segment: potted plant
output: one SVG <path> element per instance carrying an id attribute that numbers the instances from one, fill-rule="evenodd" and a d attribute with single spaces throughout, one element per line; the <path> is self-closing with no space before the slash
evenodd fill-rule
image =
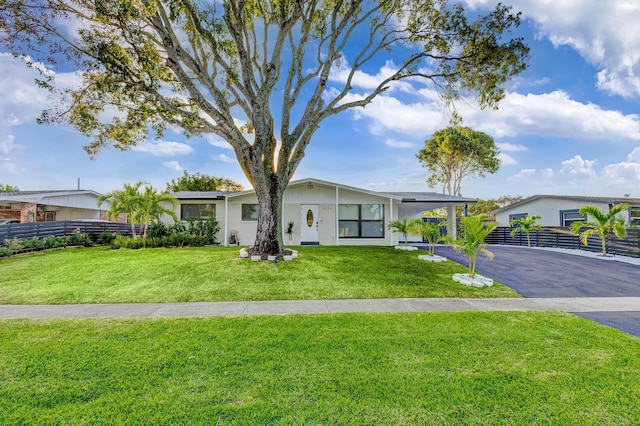
<path id="1" fill-rule="evenodd" d="M 288 236 L 288 237 L 291 242 L 292 238 L 294 222 L 290 221 L 292 222 L 288 222 L 285 232 Z"/>

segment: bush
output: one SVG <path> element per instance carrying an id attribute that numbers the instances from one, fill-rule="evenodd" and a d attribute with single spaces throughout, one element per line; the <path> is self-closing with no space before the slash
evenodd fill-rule
<path id="1" fill-rule="evenodd" d="M 66 247 L 69 243 L 70 237 L 62 236 L 59 237 L 51 236 L 49 237 L 44 238 L 44 248 L 51 249 L 58 248 L 62 248 Z"/>
<path id="2" fill-rule="evenodd" d="M 28 251 L 35 251 L 43 249 L 45 245 L 44 241 L 40 239 L 37 237 L 33 237 L 33 238 L 25 240 L 24 241 L 24 249 Z"/>
<path id="3" fill-rule="evenodd" d="M 110 245 L 116 238 L 118 234 L 110 232 L 111 231 L 104 231 L 99 234 L 99 235 L 96 242 L 99 244 L 104 245 Z"/>
<path id="4" fill-rule="evenodd" d="M 12 255 L 12 254 L 6 247 L 0 246 L 0 258 L 3 257 L 8 257 Z"/>
<path id="5" fill-rule="evenodd" d="M 187 222 L 187 233 L 193 235 L 198 236 L 204 239 L 204 244 L 215 244 L 217 235 L 220 229 L 218 222 L 214 215 L 206 219 L 196 219 L 190 218 Z"/>
<path id="6" fill-rule="evenodd" d="M 11 255 L 16 254 L 22 251 L 25 247 L 25 240 L 14 237 L 14 238 L 5 240 L 5 245 L 6 249 L 10 254 Z"/>
<path id="7" fill-rule="evenodd" d="M 93 246 L 93 242 L 88 234 L 81 233 L 79 229 L 75 229 L 72 233 L 68 240 L 69 245 L 79 246 L 81 245 L 87 247 Z"/>
<path id="8" fill-rule="evenodd" d="M 150 226 L 147 234 L 148 238 L 160 238 L 165 237 L 171 234 L 171 227 L 161 222 L 157 222 Z"/>
<path id="9" fill-rule="evenodd" d="M 118 235 L 111 243 L 111 248 L 116 249 L 139 249 L 144 247 L 144 239 L 142 238 L 135 239 L 131 236 L 127 236 Z"/>

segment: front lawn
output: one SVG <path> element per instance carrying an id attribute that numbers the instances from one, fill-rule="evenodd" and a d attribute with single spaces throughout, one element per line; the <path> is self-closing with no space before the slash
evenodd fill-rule
<path id="1" fill-rule="evenodd" d="M 453 262 L 431 263 L 417 259 L 418 252 L 406 252 L 387 247 L 300 247 L 300 259 L 289 262 L 255 262 L 238 258 L 238 247 L 203 247 L 198 248 L 126 250 L 112 250 L 105 248 L 72 248 L 49 252 L 41 252 L 0 261 L 0 304 L 42 304 L 209 301 L 371 298 L 418 297 L 519 297 L 515 291 L 498 284 L 490 288 L 472 288 L 453 282 L 451 277 L 454 272 L 466 272 L 466 268 Z"/>
<path id="2" fill-rule="evenodd" d="M 549 424 L 558 425 L 640 425 L 640 356 L 640 339 L 569 314 L 520 312 L 464 313 L 351 314 L 184 319 L 0 320 L 0 417 L 2 424 L 154 424 L 196 424 L 211 425 L 246 424 L 505 425 Z"/>

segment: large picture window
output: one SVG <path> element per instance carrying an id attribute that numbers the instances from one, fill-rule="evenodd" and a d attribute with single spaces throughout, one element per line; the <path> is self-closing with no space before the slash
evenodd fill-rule
<path id="1" fill-rule="evenodd" d="M 190 218 L 201 219 L 207 218 L 215 216 L 216 209 L 214 204 L 181 204 L 181 220 L 186 220 Z"/>
<path id="2" fill-rule="evenodd" d="M 341 204 L 339 207 L 339 238 L 384 238 L 384 204 Z"/>
<path id="3" fill-rule="evenodd" d="M 259 208 L 259 204 L 242 204 L 242 220 L 245 221 L 256 221 L 258 220 Z"/>

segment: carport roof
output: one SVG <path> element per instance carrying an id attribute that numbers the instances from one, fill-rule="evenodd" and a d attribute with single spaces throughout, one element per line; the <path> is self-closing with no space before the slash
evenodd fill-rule
<path id="1" fill-rule="evenodd" d="M 395 197 L 401 198 L 403 203 L 418 202 L 448 202 L 471 203 L 477 202 L 477 199 L 455 196 L 431 192 L 387 192 L 385 193 Z"/>

